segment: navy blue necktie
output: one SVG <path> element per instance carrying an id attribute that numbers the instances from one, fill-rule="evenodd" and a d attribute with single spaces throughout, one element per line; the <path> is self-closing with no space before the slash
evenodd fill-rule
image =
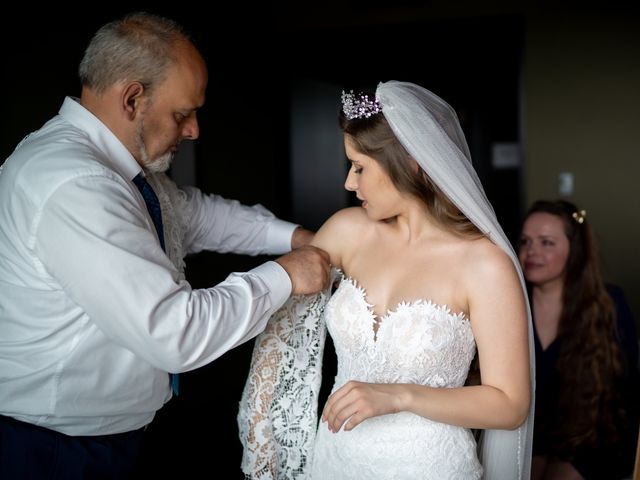
<path id="1" fill-rule="evenodd" d="M 163 228 L 160 203 L 157 196 L 141 172 L 132 180 L 140 191 L 142 195 L 149 213 L 154 223 L 162 249 L 166 252 L 165 248 Z M 173 391 L 177 396 L 179 391 L 179 380 L 177 374 L 169 374 Z"/>
<path id="2" fill-rule="evenodd" d="M 141 172 L 133 179 L 133 181 L 140 191 L 146 204 L 149 213 L 154 223 L 162 249 L 165 251 L 164 237 L 162 220 L 160 203 L 155 193 Z"/>

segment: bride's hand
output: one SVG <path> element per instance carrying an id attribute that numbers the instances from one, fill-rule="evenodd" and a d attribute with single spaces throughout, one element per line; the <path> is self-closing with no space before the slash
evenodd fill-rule
<path id="1" fill-rule="evenodd" d="M 401 384 L 378 384 L 350 381 L 333 393 L 328 399 L 323 411 L 321 420 L 328 423 L 329 430 L 335 433 L 344 426 L 344 431 L 349 431 L 368 418 L 401 411 L 401 393 L 405 386 Z"/>

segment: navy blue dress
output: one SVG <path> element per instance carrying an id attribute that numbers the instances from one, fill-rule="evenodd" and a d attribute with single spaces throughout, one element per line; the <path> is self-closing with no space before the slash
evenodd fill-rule
<path id="1" fill-rule="evenodd" d="M 618 390 L 630 416 L 630 425 L 621 426 L 621 431 L 625 432 L 621 441 L 614 445 L 585 446 L 579 450 L 571 463 L 586 480 L 599 479 L 614 480 L 630 476 L 634 467 L 638 429 L 638 419 L 640 415 L 640 375 L 638 369 L 638 341 L 634 319 L 621 288 L 607 284 L 607 289 L 613 301 L 616 310 L 619 339 L 626 358 L 627 368 L 626 376 L 620 383 Z M 549 440 L 549 435 L 545 426 L 551 421 L 560 380 L 555 370 L 560 351 L 561 339 L 557 338 L 543 351 L 534 323 L 536 366 L 535 421 L 533 455 L 554 455 Z"/>

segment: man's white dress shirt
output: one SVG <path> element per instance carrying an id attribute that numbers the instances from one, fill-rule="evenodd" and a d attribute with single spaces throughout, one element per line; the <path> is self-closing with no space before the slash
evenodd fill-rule
<path id="1" fill-rule="evenodd" d="M 171 395 L 168 372 L 184 372 L 206 364 L 262 331 L 270 315 L 282 305 L 291 292 L 290 278 L 281 266 L 271 260 L 246 273 L 232 273 L 224 282 L 207 289 L 193 290 L 162 250 L 141 194 L 131 180 L 141 169 L 129 152 L 104 124 L 72 98 L 66 98 L 58 115 L 24 140 L 0 169 L 0 414 L 72 435 L 100 435 L 135 430 L 149 423 Z M 252 254 L 278 254 L 289 251 L 294 224 L 279 220 L 259 206 L 252 208 L 189 188 L 187 192 L 184 250 L 191 253 L 204 249 Z"/>

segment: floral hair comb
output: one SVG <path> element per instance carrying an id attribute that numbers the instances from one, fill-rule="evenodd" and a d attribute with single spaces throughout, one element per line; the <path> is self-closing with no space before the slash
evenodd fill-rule
<path id="1" fill-rule="evenodd" d="M 573 212 L 572 217 L 577 223 L 582 224 L 584 221 L 586 217 L 586 210 L 578 210 L 580 211 Z"/>

